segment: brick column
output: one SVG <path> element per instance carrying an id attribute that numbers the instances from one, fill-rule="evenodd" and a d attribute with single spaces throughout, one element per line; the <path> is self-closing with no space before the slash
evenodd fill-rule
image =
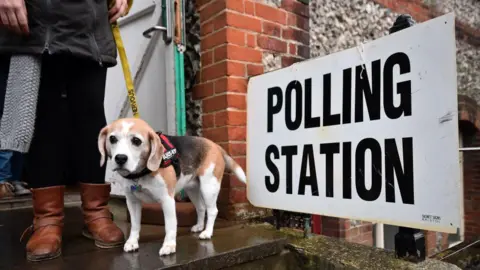
<path id="1" fill-rule="evenodd" d="M 246 170 L 246 97 L 248 77 L 261 74 L 265 71 L 286 66 L 309 57 L 308 14 L 308 6 L 295 0 L 271 0 L 267 1 L 231 0 L 197 0 L 197 9 L 200 15 L 201 61 L 201 67 L 193 93 L 193 97 L 197 100 L 201 100 L 203 112 L 202 117 L 202 132 L 204 137 L 209 138 L 220 145 Z M 230 220 L 247 218 L 257 214 L 262 210 L 253 208 L 246 199 L 246 187 L 232 175 L 226 174 L 222 182 L 222 190 L 218 199 L 219 216 Z"/>
<path id="2" fill-rule="evenodd" d="M 349 242 L 353 242 L 370 246 L 373 246 L 373 227 L 372 223 L 354 220 L 345 219 L 330 217 L 322 216 L 322 234 L 326 236 L 344 239 Z"/>
<path id="3" fill-rule="evenodd" d="M 474 241 L 480 238 L 480 172 L 479 168 L 480 162 L 480 152 L 476 151 L 468 151 L 463 153 L 464 159 L 464 211 L 465 233 L 464 231 L 465 240 L 468 242 Z M 476 147 L 480 147 L 480 132 L 477 131 L 473 140 L 472 144 L 466 146 Z"/>

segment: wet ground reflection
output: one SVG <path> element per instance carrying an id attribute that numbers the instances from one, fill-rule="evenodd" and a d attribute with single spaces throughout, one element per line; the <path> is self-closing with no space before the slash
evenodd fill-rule
<path id="1" fill-rule="evenodd" d="M 211 269 L 215 268 L 213 264 L 232 264 L 246 256 L 252 256 L 251 252 L 246 254 L 244 248 L 267 243 L 264 249 L 276 249 L 278 245 L 268 245 L 273 240 L 277 240 L 278 236 L 242 229 L 240 225 L 216 230 L 212 241 L 200 241 L 196 235 L 189 234 L 189 228 L 179 228 L 177 246 L 177 253 L 173 255 L 162 257 L 158 255 L 163 239 L 163 227 L 143 225 L 139 252 L 133 253 L 125 253 L 122 248 L 107 250 L 97 249 L 91 241 L 82 237 L 81 232 L 83 224 L 80 208 L 66 208 L 66 214 L 63 243 L 63 254 L 61 258 L 41 263 L 30 263 L 25 260 L 25 242 L 19 243 L 20 234 L 31 224 L 31 209 L 8 211 L 0 211 L 0 269 L 44 270 L 109 269 L 121 270 L 126 269 L 157 269 L 168 268 L 190 263 L 194 267 L 201 265 L 201 269 Z M 205 258 L 220 254 L 224 254 L 213 260 L 207 260 Z M 127 224 L 121 222 L 120 227 L 125 231 L 129 228 Z"/>

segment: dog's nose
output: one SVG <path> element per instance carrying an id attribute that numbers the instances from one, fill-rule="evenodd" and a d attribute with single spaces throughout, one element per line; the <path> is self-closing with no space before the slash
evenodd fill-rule
<path id="1" fill-rule="evenodd" d="M 115 156 L 115 162 L 119 165 L 123 165 L 127 162 L 128 158 L 127 155 L 121 154 L 119 154 Z"/>

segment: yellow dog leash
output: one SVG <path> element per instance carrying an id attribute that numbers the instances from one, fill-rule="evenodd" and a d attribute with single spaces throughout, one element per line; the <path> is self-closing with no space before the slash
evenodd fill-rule
<path id="1" fill-rule="evenodd" d="M 121 63 L 125 81 L 128 96 L 133 114 L 136 119 L 140 117 L 136 100 L 136 96 L 135 92 L 134 85 L 125 49 L 121 36 L 119 27 L 117 22 L 115 22 L 111 25 L 114 38 L 118 51 Z M 128 7 L 124 15 L 128 14 L 133 3 L 133 0 L 127 0 Z M 180 195 L 180 201 L 183 201 L 185 197 L 184 191 L 182 189 Z M 115 0 L 109 0 L 109 8 L 115 4 Z"/>
<path id="2" fill-rule="evenodd" d="M 140 117 L 138 110 L 134 85 L 124 45 L 121 36 L 119 27 L 117 22 L 111 23 L 111 25 L 114 38 L 118 51 L 123 71 L 128 96 L 133 114 L 136 119 Z M 125 13 L 127 15 L 133 3 L 133 0 L 127 0 L 128 7 Z M 115 3 L 115 1 L 111 0 L 109 2 L 109 7 L 112 7 Z"/>

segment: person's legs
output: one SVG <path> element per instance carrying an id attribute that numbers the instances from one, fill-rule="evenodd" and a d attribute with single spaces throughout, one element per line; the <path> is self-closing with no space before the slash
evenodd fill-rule
<path id="1" fill-rule="evenodd" d="M 24 161 L 24 154 L 19 152 L 13 152 L 12 154 L 11 165 L 11 184 L 14 186 L 15 190 L 15 195 L 18 196 L 30 194 L 30 192 L 26 187 L 26 183 L 22 182 L 22 176 Z"/>
<path id="2" fill-rule="evenodd" d="M 0 183 L 4 183 L 12 178 L 11 167 L 11 161 L 13 154 L 13 152 L 9 151 L 0 151 Z"/>
<path id="3" fill-rule="evenodd" d="M 0 200 L 13 197 L 16 194 L 14 193 L 15 189 L 14 187 L 9 181 L 11 178 L 11 160 L 12 152 L 8 151 L 0 151 Z"/>
<path id="4" fill-rule="evenodd" d="M 23 154 L 18 152 L 8 151 L 0 151 L 0 199 L 17 195 L 24 195 L 30 193 L 19 180 L 21 179 L 21 172 L 23 164 Z M 0 57 L 0 120 L 3 114 L 5 96 L 9 71 L 10 60 L 10 56 L 2 55 Z"/>
<path id="5" fill-rule="evenodd" d="M 27 170 L 26 177 L 27 181 L 32 188 L 42 188 L 54 186 L 64 185 L 63 176 L 63 171 L 66 164 L 64 150 L 70 137 L 65 131 L 65 124 L 60 121 L 62 113 L 61 106 L 62 99 L 61 95 L 62 91 L 66 88 L 68 79 L 66 78 L 68 66 L 65 57 L 44 55 L 42 63 L 41 79 L 38 100 L 34 134 L 27 158 Z"/>
<path id="6" fill-rule="evenodd" d="M 21 179 L 22 169 L 24 164 L 23 163 L 23 154 L 19 152 L 14 152 L 13 151 L 12 156 L 11 173 L 12 177 L 10 177 L 14 180 L 19 180 Z"/>
<path id="7" fill-rule="evenodd" d="M 61 255 L 62 232 L 64 213 L 64 200 L 63 169 L 65 162 L 65 156 L 62 151 L 65 147 L 65 141 L 68 136 L 65 132 L 59 117 L 61 113 L 61 92 L 66 86 L 66 62 L 62 57 L 45 55 L 42 59 L 42 68 L 34 135 L 27 157 L 26 179 L 32 188 L 33 206 L 34 210 L 33 233 L 27 244 L 27 260 L 38 261 L 55 258 Z"/>
<path id="8" fill-rule="evenodd" d="M 14 188 L 8 181 L 12 178 L 11 171 L 11 165 L 12 151 L 0 151 L 0 199 L 9 198 L 14 196 Z M 9 71 L 10 57 L 6 55 L 0 55 L 0 119 L 1 119 L 3 112 L 5 95 L 8 76 Z"/>
<path id="9" fill-rule="evenodd" d="M 104 105 L 105 88 L 107 71 L 105 67 L 101 67 L 93 61 L 74 59 L 70 68 L 68 80 L 67 96 L 71 127 L 72 133 L 70 155 L 71 160 L 70 175 L 77 181 L 81 183 L 81 191 L 82 205 L 86 227 L 84 231 L 84 236 L 93 239 L 98 247 L 107 248 L 122 246 L 124 242 L 124 234 L 113 222 L 111 214 L 107 206 L 111 189 L 110 184 L 105 184 L 105 167 L 100 167 L 100 154 L 98 148 L 98 136 L 100 131 L 106 124 Z"/>
<path id="10" fill-rule="evenodd" d="M 106 124 L 106 120 L 104 108 L 104 100 L 107 69 L 92 61 L 84 60 L 72 60 L 74 64 L 70 67 L 71 71 L 67 88 L 67 98 L 71 129 L 70 150 L 72 162 L 70 163 L 71 177 L 74 177 L 76 182 L 95 184 L 105 184 L 105 167 L 100 167 L 100 155 L 97 144 L 98 136 L 100 131 Z"/>

